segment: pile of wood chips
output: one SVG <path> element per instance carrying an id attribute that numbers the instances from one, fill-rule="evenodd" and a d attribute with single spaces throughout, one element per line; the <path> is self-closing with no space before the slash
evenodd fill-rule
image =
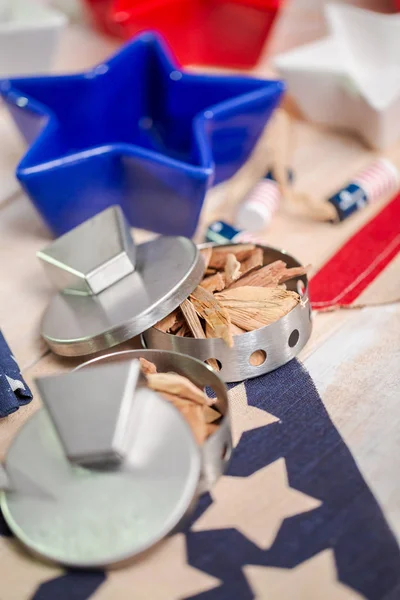
<path id="1" fill-rule="evenodd" d="M 143 358 L 140 358 L 141 370 L 146 378 L 148 387 L 157 392 L 176 407 L 187 421 L 198 444 L 203 444 L 205 440 L 217 430 L 222 420 L 222 416 L 215 406 L 216 399 L 207 397 L 204 391 L 198 387 L 187 378 L 176 373 L 158 373 L 155 364 Z"/>
<path id="2" fill-rule="evenodd" d="M 204 277 L 201 283 L 179 307 L 154 326 L 161 331 L 183 337 L 191 337 L 200 339 L 211 338 L 222 338 L 229 347 L 233 346 L 233 337 L 269 325 L 289 313 L 300 301 L 300 295 L 286 289 L 285 282 L 292 278 L 305 275 L 309 267 L 300 267 L 288 268 L 285 262 L 278 260 L 263 267 L 263 250 L 252 244 L 237 244 L 230 246 L 218 246 L 201 250 L 205 265 Z M 213 369 L 218 370 L 217 360 L 211 359 L 208 362 Z M 261 364 L 265 359 L 265 355 L 260 355 L 252 364 Z"/>

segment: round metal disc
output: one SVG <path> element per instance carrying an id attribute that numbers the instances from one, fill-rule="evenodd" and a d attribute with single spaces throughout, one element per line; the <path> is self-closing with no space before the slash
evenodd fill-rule
<path id="1" fill-rule="evenodd" d="M 95 296 L 59 293 L 52 299 L 44 315 L 41 332 L 43 337 L 55 353 L 66 356 L 72 356 L 88 354 L 109 348 L 140 334 L 166 316 L 180 304 L 193 290 L 201 280 L 204 272 L 203 260 L 195 244 L 189 239 L 182 237 L 161 237 L 136 247 L 136 271 Z"/>
<path id="2" fill-rule="evenodd" d="M 116 470 L 102 471 L 88 470 L 68 462 L 54 428 L 44 409 L 38 411 L 26 424 L 15 438 L 8 452 L 5 467 L 15 484 L 13 492 L 3 492 L 1 496 L 1 508 L 9 526 L 22 543 L 36 554 L 65 565 L 81 567 L 101 567 L 122 562 L 145 550 L 166 536 L 180 521 L 195 498 L 201 470 L 200 451 L 186 422 L 172 405 L 153 393 L 151 398 L 146 397 L 137 432 L 133 438 L 125 464 Z"/>

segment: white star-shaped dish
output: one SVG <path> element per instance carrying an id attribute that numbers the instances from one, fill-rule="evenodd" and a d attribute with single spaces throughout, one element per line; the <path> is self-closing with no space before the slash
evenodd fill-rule
<path id="1" fill-rule="evenodd" d="M 326 18 L 331 34 L 327 37 L 275 57 L 275 65 L 288 84 L 288 88 L 306 117 L 313 122 L 356 132 L 373 148 L 382 149 L 394 143 L 400 136 L 400 15 L 386 15 L 343 5 L 329 4 L 326 9 Z"/>
<path id="2" fill-rule="evenodd" d="M 0 77 L 23 75 L 47 72 L 51 66 L 52 59 L 57 45 L 60 33 L 67 23 L 67 19 L 63 13 L 33 0 L 0 0 Z"/>

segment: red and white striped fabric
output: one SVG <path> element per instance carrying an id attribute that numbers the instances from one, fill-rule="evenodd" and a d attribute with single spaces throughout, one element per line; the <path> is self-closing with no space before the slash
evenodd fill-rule
<path id="1" fill-rule="evenodd" d="M 380 158 L 365 169 L 356 175 L 352 183 L 354 183 L 359 186 L 365 191 L 370 204 L 384 197 L 386 197 L 398 190 L 400 185 L 400 175 L 395 165 L 385 158 Z"/>
<path id="2" fill-rule="evenodd" d="M 400 252 L 400 230 L 399 226 L 400 204 L 400 194 L 398 194 L 376 215 L 344 244 L 321 268 L 312 278 L 310 284 L 310 297 L 313 308 L 319 310 L 329 309 L 330 307 L 351 305 L 358 297 L 378 276 Z"/>

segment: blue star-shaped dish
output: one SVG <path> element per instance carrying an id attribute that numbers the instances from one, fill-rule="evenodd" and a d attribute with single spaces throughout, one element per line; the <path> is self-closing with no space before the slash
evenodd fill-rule
<path id="1" fill-rule="evenodd" d="M 0 81 L 0 92 L 7 104 L 17 125 L 30 146 L 17 168 L 18 178 L 47 223 L 56 235 L 62 234 L 112 204 L 120 204 L 132 225 L 170 235 L 193 235 L 206 191 L 212 185 L 232 176 L 247 159 L 272 112 L 281 98 L 284 88 L 282 81 L 257 80 L 252 78 L 190 74 L 177 68 L 162 40 L 154 34 L 146 33 L 137 37 L 107 61 L 87 72 L 75 75 L 21 78 Z"/>

